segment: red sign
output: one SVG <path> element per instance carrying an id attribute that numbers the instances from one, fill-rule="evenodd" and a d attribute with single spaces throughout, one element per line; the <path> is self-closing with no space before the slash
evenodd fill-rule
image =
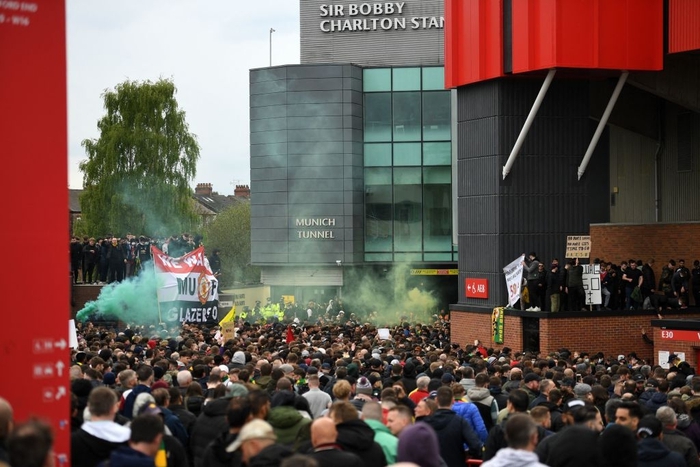
<path id="1" fill-rule="evenodd" d="M 465 278 L 465 286 L 466 298 L 488 299 L 488 279 L 482 278 Z"/>
<path id="2" fill-rule="evenodd" d="M 68 331 L 70 299 L 67 168 L 66 30 L 65 0 L 33 0 L 29 1 L 0 1 L 0 137 L 5 172 L 4 187 L 6 193 L 23 193 L 20 201 L 3 203 L 3 217 L 9 220 L 21 220 L 0 232 L 0 243 L 7 245 L 19 237 L 29 244 L 41 244 L 41 278 L 34 288 L 41 300 L 41 314 L 25 313 L 7 313 L 0 329 L 0 361 L 13 369 L 0 379 L 0 395 L 13 406 L 15 422 L 21 423 L 34 416 L 51 424 L 55 438 L 53 463 L 58 467 L 70 466 L 70 399 Z M 3 274 L 5 281 L 12 281 L 15 300 L 22 304 L 22 277 L 7 269 Z M 4 259 L 9 265 L 26 263 L 26 252 L 21 248 L 6 248 Z"/>
<path id="3" fill-rule="evenodd" d="M 680 330 L 663 329 L 660 331 L 662 340 L 681 341 L 700 341 L 700 331 Z"/>

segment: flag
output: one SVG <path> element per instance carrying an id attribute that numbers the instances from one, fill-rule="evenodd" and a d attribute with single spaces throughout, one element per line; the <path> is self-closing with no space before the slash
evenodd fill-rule
<path id="1" fill-rule="evenodd" d="M 161 441 L 158 452 L 157 453 L 155 459 L 155 463 L 154 463 L 156 467 L 167 467 L 167 454 L 164 443 L 165 442 Z"/>
<path id="2" fill-rule="evenodd" d="M 219 323 L 219 326 L 223 326 L 224 323 L 229 322 L 233 322 L 235 317 L 235 304 L 232 308 L 224 317 Z"/>
<path id="3" fill-rule="evenodd" d="M 294 341 L 295 339 L 293 331 L 291 325 L 287 327 L 286 343 L 288 344 Z"/>

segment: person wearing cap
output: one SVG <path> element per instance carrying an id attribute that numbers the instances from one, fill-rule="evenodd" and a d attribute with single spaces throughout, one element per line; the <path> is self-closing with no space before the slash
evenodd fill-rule
<path id="1" fill-rule="evenodd" d="M 639 404 L 644 406 L 650 413 L 655 413 L 657 409 L 667 404 L 667 394 L 659 390 L 659 382 L 654 378 L 649 378 L 646 382 L 644 392 L 639 396 L 638 400 Z"/>
<path id="2" fill-rule="evenodd" d="M 355 397 L 350 401 L 356 408 L 360 412 L 366 402 L 373 401 L 372 394 L 373 390 L 373 386 L 368 378 L 364 376 L 360 376 L 357 381 L 355 385 Z"/>
<path id="3" fill-rule="evenodd" d="M 637 465 L 640 467 L 679 467 L 686 466 L 686 462 L 681 454 L 670 450 L 663 442 L 663 423 L 654 416 L 650 414 L 645 416 L 639 420 L 636 432 L 638 439 L 638 461 Z"/>
<path id="4" fill-rule="evenodd" d="M 233 452 L 240 449 L 243 462 L 249 467 L 266 466 L 278 466 L 282 460 L 292 455 L 292 451 L 288 448 L 280 444 L 276 443 L 277 438 L 271 425 L 263 420 L 256 419 L 250 421 L 244 425 L 235 441 L 227 447 L 226 452 Z"/>
<path id="5" fill-rule="evenodd" d="M 690 439 L 677 429 L 677 415 L 671 407 L 665 406 L 659 408 L 656 412 L 655 416 L 663 425 L 662 439 L 663 444 L 669 449 L 682 455 L 685 460 L 688 467 L 700 467 L 700 461 L 698 457 L 698 452 L 694 443 Z"/>
<path id="6" fill-rule="evenodd" d="M 541 378 L 540 376 L 533 372 L 530 372 L 524 375 L 523 382 L 523 386 L 520 388 L 527 393 L 529 401 L 528 405 L 532 403 L 540 394 L 539 389 Z"/>
<path id="7" fill-rule="evenodd" d="M 574 386 L 573 391 L 576 398 L 585 402 L 592 403 L 593 401 L 592 389 L 591 386 L 585 383 L 578 383 Z"/>
<path id="8" fill-rule="evenodd" d="M 463 466 L 466 462 L 464 445 L 472 458 L 481 458 L 483 444 L 470 424 L 453 410 L 454 394 L 450 388 L 442 386 L 438 389 L 436 400 L 438 408 L 433 415 L 422 420 L 434 429 L 438 436 L 441 456 L 448 467 L 454 467 Z M 479 411 L 475 409 L 477 416 Z"/>

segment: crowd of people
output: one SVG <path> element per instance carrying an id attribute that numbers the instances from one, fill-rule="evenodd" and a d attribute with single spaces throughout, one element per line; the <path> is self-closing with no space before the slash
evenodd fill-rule
<path id="1" fill-rule="evenodd" d="M 71 353 L 71 453 L 73 466 L 284 466 L 335 467 L 363 465 L 377 467 L 406 462 L 423 467 L 460 467 L 470 460 L 484 460 L 483 466 L 682 466 L 697 466 L 700 443 L 700 380 L 689 365 L 671 354 L 668 368 L 647 364 L 632 353 L 617 356 L 562 350 L 545 355 L 502 348 L 488 348 L 478 341 L 464 345 L 451 342 L 449 315 L 440 315 L 429 324 L 400 324 L 389 328 L 389 336 L 380 337 L 374 325 L 357 322 L 334 323 L 264 324 L 239 320 L 236 337 L 225 340 L 218 326 L 184 325 L 175 332 L 156 326 L 118 328 L 87 323 L 79 325 L 79 347 Z M 51 431 L 34 419 L 12 428 L 12 402 L 0 399 L 0 461 L 15 467 L 40 466 L 51 453 Z"/>
<path id="2" fill-rule="evenodd" d="M 675 309 L 685 309 L 692 303 L 700 306 L 700 260 L 694 260 L 692 270 L 685 266 L 685 259 L 670 259 L 662 269 L 658 282 L 654 271 L 655 259 L 650 259 L 646 261 L 633 259 L 622 261 L 619 265 L 596 258 L 592 264 L 600 270 L 600 289 L 603 303 L 593 306 L 598 310 L 620 310 L 653 309 L 661 313 L 666 310 Z M 536 252 L 530 252 L 523 262 L 523 291 L 520 302 L 520 308 L 524 310 L 557 312 L 562 311 L 587 311 L 583 278 L 584 268 L 578 258 L 567 261 L 562 270 L 558 259 L 553 259 L 548 267 L 537 258 Z"/>
<path id="3" fill-rule="evenodd" d="M 180 257 L 201 246 L 202 236 L 193 236 L 187 233 L 156 239 L 128 234 L 124 238 L 111 235 L 98 238 L 73 236 L 70 242 L 70 259 L 72 280 L 74 284 L 88 284 L 103 285 L 116 282 L 120 282 L 126 278 L 137 275 L 151 259 L 151 245 L 155 245 L 162 251 L 172 257 Z M 221 272 L 221 261 L 218 250 L 213 250 L 208 257 L 209 263 L 213 273 L 218 276 Z"/>

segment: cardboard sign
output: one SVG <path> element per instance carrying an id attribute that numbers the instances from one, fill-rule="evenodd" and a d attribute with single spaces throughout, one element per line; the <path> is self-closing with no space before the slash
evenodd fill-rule
<path id="1" fill-rule="evenodd" d="M 390 340 L 391 338 L 390 330 L 387 328 L 378 328 L 377 331 L 378 338 L 382 340 Z"/>
<path id="2" fill-rule="evenodd" d="M 600 264 L 588 264 L 582 265 L 583 269 L 583 273 L 582 277 L 585 296 L 585 305 L 598 305 L 602 304 L 602 297 L 600 273 Z"/>
<path id="3" fill-rule="evenodd" d="M 590 255 L 591 245 L 591 241 L 590 236 L 567 236 L 566 254 L 565 255 L 566 258 L 588 258 Z"/>
<path id="4" fill-rule="evenodd" d="M 235 339 L 236 335 L 236 332 L 235 323 L 231 321 L 232 322 L 227 322 L 223 324 L 221 328 L 222 334 L 224 338 L 224 342 L 230 339 Z"/>

